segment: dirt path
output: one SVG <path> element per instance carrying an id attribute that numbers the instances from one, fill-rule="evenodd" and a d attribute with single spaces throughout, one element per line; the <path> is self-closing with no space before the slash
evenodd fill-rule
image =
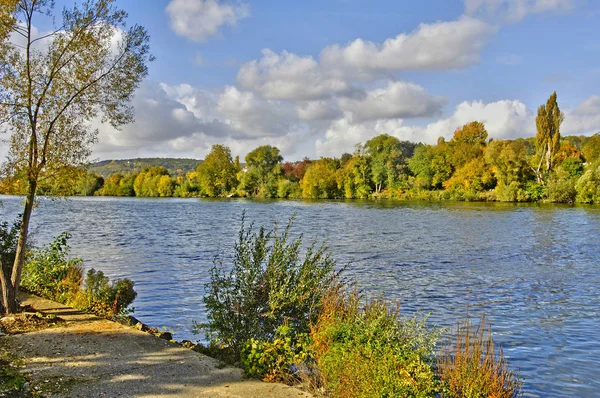
<path id="1" fill-rule="evenodd" d="M 30 389 L 45 396 L 63 397 L 308 397 L 308 393 L 280 384 L 269 384 L 254 380 L 243 379 L 240 369 L 224 367 L 216 360 L 138 330 L 82 313 L 54 302 L 27 295 L 23 303 L 31 305 L 39 311 L 56 314 L 67 322 L 58 327 L 8 337 L 8 345 L 13 353 L 23 359 L 26 373 L 31 381 Z"/>

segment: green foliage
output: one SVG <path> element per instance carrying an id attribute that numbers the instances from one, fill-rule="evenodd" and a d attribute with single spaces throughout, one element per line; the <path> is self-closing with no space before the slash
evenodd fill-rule
<path id="1" fill-rule="evenodd" d="M 117 174 L 125 175 L 138 173 L 145 169 L 153 167 L 164 167 L 168 171 L 170 175 L 185 175 L 185 173 L 196 170 L 201 161 L 196 159 L 160 158 L 138 158 L 136 159 L 114 160 L 107 160 L 93 163 L 87 168 L 90 173 L 98 174 L 106 178 L 112 175 Z"/>
<path id="2" fill-rule="evenodd" d="M 286 325 L 282 325 L 276 329 L 273 341 L 262 341 L 252 338 L 246 342 L 241 352 L 241 362 L 248 376 L 261 378 L 265 381 L 272 382 L 281 382 L 290 383 L 296 380 L 294 373 L 294 368 L 299 366 L 310 358 L 310 338 L 308 333 L 304 333 L 295 335 L 290 327 Z"/>
<path id="3" fill-rule="evenodd" d="M 575 188 L 575 179 L 565 179 L 553 178 L 547 183 L 546 193 L 549 201 L 555 203 L 574 203 L 577 195 L 577 192 Z"/>
<path id="4" fill-rule="evenodd" d="M 339 197 L 338 192 L 338 187 L 336 177 L 337 164 L 332 158 L 321 158 L 320 160 L 309 165 L 303 178 L 300 183 L 303 198 L 322 199 L 335 198 Z"/>
<path id="5" fill-rule="evenodd" d="M 128 309 L 135 299 L 137 295 L 134 289 L 134 282 L 128 279 L 119 279 L 111 284 L 108 277 L 105 276 L 103 272 L 90 269 L 86 275 L 84 286 L 73 299 L 72 303 L 78 308 L 88 312 L 92 312 L 101 316 L 109 318 L 116 316 L 122 316 L 133 311 Z"/>
<path id="6" fill-rule="evenodd" d="M 127 309 L 137 296 L 133 288 L 134 284 L 130 279 L 118 279 L 112 283 L 101 271 L 89 270 L 85 279 L 85 283 L 82 288 L 83 276 L 82 260 L 78 258 L 70 259 L 68 239 L 72 236 L 68 233 L 62 233 L 52 243 L 41 248 L 31 250 L 24 268 L 22 286 L 29 291 L 42 297 L 75 307 L 84 311 L 91 312 L 107 318 L 124 315 L 131 311 Z"/>
<path id="7" fill-rule="evenodd" d="M 582 203 L 600 203 L 600 161 L 592 164 L 587 167 L 584 173 L 578 180 L 576 184 L 577 200 Z"/>
<path id="8" fill-rule="evenodd" d="M 70 249 L 68 244 L 68 240 L 71 236 L 67 231 L 55 238 L 53 242 L 38 249 L 33 249 L 30 253 L 24 267 L 21 285 L 30 292 L 48 299 L 64 303 L 68 302 L 78 291 L 82 276 L 82 259 L 77 258 L 69 259 L 68 256 Z"/>
<path id="9" fill-rule="evenodd" d="M 539 107 L 536 119 L 536 130 L 537 128 L 536 142 L 537 156 L 539 160 L 539 165 L 537 169 L 538 176 L 541 174 L 540 165 L 545 164 L 545 172 L 548 173 L 553 169 L 554 158 L 560 147 L 560 126 L 564 119 L 564 115 L 560 110 L 557 101 L 557 95 L 555 91 L 548 99 L 546 104 Z"/>
<path id="10" fill-rule="evenodd" d="M 425 321 L 414 318 L 402 318 L 399 314 L 399 307 L 393 308 L 384 300 L 372 300 L 363 306 L 356 292 L 346 293 L 338 287 L 334 287 L 324 298 L 323 309 L 311 331 L 313 342 L 311 347 L 319 370 L 326 386 L 332 396 L 345 397 L 434 397 L 437 387 L 433 369 L 430 364 L 438 334 L 425 328 Z"/>
<path id="11" fill-rule="evenodd" d="M 207 285 L 204 300 L 208 313 L 206 324 L 195 324 L 194 329 L 198 331 L 204 330 L 213 345 L 221 346 L 232 354 L 235 361 L 239 361 L 241 351 L 248 340 L 270 341 L 274 338 L 277 328 L 287 323 L 296 333 L 304 333 L 308 331 L 310 322 L 315 319 L 322 295 L 334 275 L 335 263 L 324 245 L 317 246 L 315 242 L 301 255 L 302 236 L 290 242 L 289 236 L 292 220 L 281 234 L 276 228 L 268 232 L 262 227 L 255 233 L 252 223 L 247 229 L 242 218 L 242 224 L 235 247 L 235 254 L 231 265 L 227 265 L 222 261 L 216 261 L 211 271 L 211 280 Z"/>
<path id="12" fill-rule="evenodd" d="M 0 267 L 4 267 L 7 272 L 4 274 L 10 275 L 15 258 L 20 226 L 20 217 L 11 225 L 7 222 L 0 223 Z"/>
<path id="13" fill-rule="evenodd" d="M 220 197 L 225 196 L 236 187 L 237 183 L 236 175 L 237 171 L 232 158 L 230 149 L 223 145 L 213 145 L 209 154 L 204 161 L 198 166 L 197 171 L 199 183 L 201 188 L 206 195 L 210 197 Z"/>

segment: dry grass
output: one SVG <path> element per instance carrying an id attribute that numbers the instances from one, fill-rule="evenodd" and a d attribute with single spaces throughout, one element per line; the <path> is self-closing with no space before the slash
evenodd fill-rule
<path id="1" fill-rule="evenodd" d="M 458 325 L 455 341 L 448 344 L 442 349 L 437 361 L 437 373 L 444 387 L 444 397 L 457 398 L 510 398 L 522 396 L 522 382 L 519 375 L 509 370 L 501 348 L 497 348 L 492 339 L 490 326 L 486 326 L 484 316 L 479 325 L 475 327 L 468 319 Z"/>
<path id="2" fill-rule="evenodd" d="M 57 325 L 59 323 L 63 322 L 61 319 L 54 316 L 41 314 L 42 313 L 31 313 L 23 312 L 10 316 L 0 317 L 0 333 L 9 335 L 25 333 L 41 330 Z"/>

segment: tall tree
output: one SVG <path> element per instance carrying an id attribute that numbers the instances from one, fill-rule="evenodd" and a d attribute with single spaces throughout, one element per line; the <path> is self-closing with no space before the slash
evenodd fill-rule
<path id="1" fill-rule="evenodd" d="M 114 0 L 89 0 L 55 15 L 53 0 L 3 0 L 0 13 L 8 13 L 16 23 L 2 24 L 7 31 L 0 45 L 0 131 L 10 134 L 10 147 L 5 169 L 7 173 L 24 173 L 27 190 L 15 260 L 12 265 L 2 264 L 1 280 L 2 286 L 2 303 L 8 313 L 17 311 L 16 293 L 20 285 L 30 220 L 39 183 L 65 167 L 83 165 L 90 153 L 90 146 L 96 139 L 97 133 L 90 125 L 91 121 L 99 117 L 117 127 L 133 120 L 133 109 L 129 106 L 135 90 L 147 73 L 147 62 L 153 58 L 149 53 L 149 36 L 143 27 L 135 25 L 127 29 L 125 25 L 127 14 L 114 6 Z M 38 35 L 36 25 L 40 26 L 44 20 L 61 20 L 52 31 Z"/>
<path id="2" fill-rule="evenodd" d="M 539 161 L 538 167 L 535 171 L 539 182 L 543 182 L 542 166 L 545 162 L 545 175 L 549 174 L 553 166 L 553 158 L 560 148 L 560 126 L 564 119 L 564 115 L 560 110 L 557 101 L 557 95 L 555 91 L 549 98 L 545 105 L 541 105 L 538 109 L 536 120 L 536 127 L 537 131 L 536 138 L 536 150 Z"/>
<path id="3" fill-rule="evenodd" d="M 248 170 L 251 175 L 255 175 L 258 181 L 258 190 L 264 196 L 270 197 L 270 195 L 265 195 L 266 185 L 274 186 L 281 172 L 281 163 L 283 159 L 278 148 L 268 145 L 264 146 L 260 146 L 248 153 L 245 159 Z"/>
<path id="4" fill-rule="evenodd" d="M 197 170 L 199 183 L 205 194 L 210 197 L 225 196 L 236 186 L 237 182 L 236 176 L 237 170 L 231 154 L 230 148 L 224 145 L 217 144 L 212 146 L 210 153 L 206 157 L 204 161 L 198 166 Z M 237 162 L 239 168 L 239 158 Z"/>

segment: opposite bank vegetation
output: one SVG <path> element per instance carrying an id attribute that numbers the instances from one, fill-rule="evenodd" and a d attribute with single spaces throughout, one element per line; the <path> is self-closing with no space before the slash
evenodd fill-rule
<path id="1" fill-rule="evenodd" d="M 207 312 L 207 322 L 193 324 L 193 330 L 206 336 L 210 344 L 193 346 L 196 350 L 243 368 L 248 377 L 302 386 L 317 396 L 342 397 L 447 397 L 451 398 L 518 397 L 522 396 L 522 382 L 519 375 L 510 370 L 501 349 L 496 346 L 484 317 L 476 326 L 465 318 L 452 333 L 427 326 L 425 316 L 401 316 L 399 305 L 377 297 L 364 297 L 355 285 L 344 281 L 344 269 L 337 266 L 326 246 L 317 242 L 307 245 L 299 238 L 291 239 L 292 220 L 284 230 L 248 227 L 243 221 L 232 255 L 217 257 L 211 270 L 211 277 L 205 288 L 204 302 Z M 51 245 L 29 249 L 24 269 L 22 286 L 31 292 L 112 319 L 123 317 L 136 296 L 132 283 L 128 278 L 111 283 L 100 271 L 89 270 L 84 280 L 81 260 L 69 258 L 68 234 L 62 234 Z M 0 349 L 0 393 L 19 394 L 27 380 L 12 365 L 17 360 Z M 15 254 L 18 223 L 12 226 L 5 223 L 0 226 L 0 255 L 9 261 Z"/>
<path id="2" fill-rule="evenodd" d="M 415 144 L 384 134 L 356 146 L 354 154 L 343 153 L 339 158 L 304 159 L 298 162 L 284 162 L 278 147 L 261 146 L 248 153 L 242 168 L 238 157 L 233 159 L 229 148 L 223 145 L 213 145 L 211 152 L 195 171 L 169 173 L 166 168 L 157 166 L 126 174 L 117 173 L 104 177 L 76 168 L 66 168 L 39 182 L 39 194 L 58 195 L 87 195 L 155 197 L 237 197 L 321 199 L 388 198 L 412 200 L 446 200 L 528 202 L 545 201 L 559 203 L 600 203 L 600 135 L 560 137 L 560 128 L 563 118 L 554 92 L 545 105 L 540 106 L 536 120 L 537 136 L 528 139 L 500 140 L 490 139 L 483 123 L 472 122 L 457 129 L 449 142 L 440 137 L 436 145 Z M 17 169 L 0 182 L 0 194 L 24 194 L 27 190 L 26 181 Z"/>

